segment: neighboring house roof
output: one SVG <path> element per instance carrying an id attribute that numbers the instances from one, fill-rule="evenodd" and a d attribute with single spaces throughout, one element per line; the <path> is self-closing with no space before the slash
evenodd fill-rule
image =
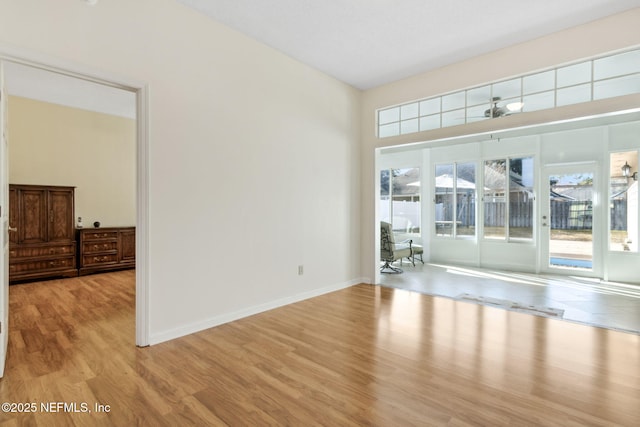
<path id="1" fill-rule="evenodd" d="M 454 177 L 449 174 L 443 174 L 435 178 L 435 184 L 436 190 L 444 188 L 451 189 L 454 185 Z M 476 184 L 461 178 L 457 178 L 455 181 L 456 187 L 459 190 L 472 190 L 476 188 Z"/>

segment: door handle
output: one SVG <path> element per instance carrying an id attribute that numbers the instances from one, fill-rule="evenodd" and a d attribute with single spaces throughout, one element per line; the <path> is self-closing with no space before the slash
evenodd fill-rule
<path id="1" fill-rule="evenodd" d="M 9 225 L 8 230 L 8 231 L 13 232 L 17 232 L 17 227 L 10 227 Z"/>

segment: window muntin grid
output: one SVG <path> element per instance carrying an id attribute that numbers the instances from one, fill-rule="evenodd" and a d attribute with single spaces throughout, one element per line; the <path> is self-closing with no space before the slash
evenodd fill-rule
<path id="1" fill-rule="evenodd" d="M 530 112 L 636 93 L 640 93 L 640 48 L 622 53 L 614 54 L 517 77 L 396 106 L 381 109 L 377 111 L 378 123 L 378 137 L 382 138 L 475 122 L 492 118 L 491 110 L 494 106 L 505 108 L 509 103 L 523 102 L 522 112 Z M 496 97 L 500 97 L 500 101 L 490 101 Z"/>

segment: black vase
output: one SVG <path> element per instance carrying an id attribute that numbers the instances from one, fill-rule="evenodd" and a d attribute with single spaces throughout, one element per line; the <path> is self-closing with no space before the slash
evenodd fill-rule
<path id="1" fill-rule="evenodd" d="M 93 224 L 93 225 L 95 228 L 99 228 L 100 227 L 100 223 L 99 221 L 95 221 Z"/>

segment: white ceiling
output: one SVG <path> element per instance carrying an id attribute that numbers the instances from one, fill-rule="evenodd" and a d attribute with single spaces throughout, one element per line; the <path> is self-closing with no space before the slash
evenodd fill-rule
<path id="1" fill-rule="evenodd" d="M 178 0 L 249 36 L 277 49 L 298 60 L 361 89 L 366 89 L 502 48 L 640 6 L 640 0 L 349 0 Z"/>

